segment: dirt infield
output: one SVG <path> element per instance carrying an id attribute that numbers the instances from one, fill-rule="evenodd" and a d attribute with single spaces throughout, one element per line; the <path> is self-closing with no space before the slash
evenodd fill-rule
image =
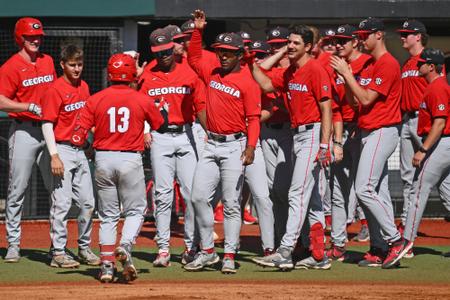
<path id="1" fill-rule="evenodd" d="M 450 299 L 450 287 L 442 285 L 417 285 L 361 284 L 356 285 L 352 284 L 334 283 L 320 284 L 310 283 L 254 282 L 230 283 L 225 280 L 221 282 L 179 282 L 175 283 L 165 282 L 146 282 L 140 281 L 133 284 L 123 285 L 119 284 L 107 285 L 101 285 L 97 283 L 69 284 L 45 284 L 25 286 L 4 286 L 0 288 L 0 293 L 3 299 L 107 299 L 220 299 L 358 299 Z"/>

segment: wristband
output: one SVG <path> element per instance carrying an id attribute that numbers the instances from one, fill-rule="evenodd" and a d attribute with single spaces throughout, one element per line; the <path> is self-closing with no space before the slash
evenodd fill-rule
<path id="1" fill-rule="evenodd" d="M 320 143 L 320 148 L 323 149 L 328 149 L 329 145 L 324 143 Z"/>
<path id="2" fill-rule="evenodd" d="M 429 151 L 427 150 L 424 148 L 423 147 L 423 146 L 421 146 L 418 151 L 425 154 Z"/>
<path id="3" fill-rule="evenodd" d="M 333 144 L 342 148 L 343 147 L 343 143 L 341 142 L 335 141 L 334 139 Z"/>

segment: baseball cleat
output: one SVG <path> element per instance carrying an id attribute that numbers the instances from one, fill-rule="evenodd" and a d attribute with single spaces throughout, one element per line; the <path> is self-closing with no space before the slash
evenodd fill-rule
<path id="1" fill-rule="evenodd" d="M 235 274 L 237 271 L 235 267 L 235 260 L 231 258 L 227 257 L 223 259 L 222 264 L 221 272 L 224 274 Z"/>
<path id="2" fill-rule="evenodd" d="M 15 263 L 19 262 L 20 258 L 21 258 L 20 254 L 20 250 L 19 246 L 15 245 L 10 245 L 8 248 L 7 253 L 4 258 L 4 262 L 7 263 Z"/>
<path id="3" fill-rule="evenodd" d="M 168 267 L 171 265 L 170 260 L 171 255 L 170 254 L 169 252 L 160 252 L 157 257 L 153 262 L 153 266 L 156 267 Z"/>
<path id="4" fill-rule="evenodd" d="M 128 249 L 128 248 L 132 248 L 124 245 L 116 248 L 114 253 L 116 258 L 116 260 L 120 261 L 123 267 L 123 269 L 122 273 L 126 281 L 132 281 L 136 279 L 137 277 L 137 271 L 133 263 L 131 255 Z"/>
<path id="5" fill-rule="evenodd" d="M 258 258 L 254 258 L 253 261 L 257 264 L 264 267 L 276 267 L 280 269 L 292 269 L 294 266 L 292 260 L 292 256 L 290 250 L 281 248 L 278 248 L 275 253 L 270 255 Z"/>
<path id="6" fill-rule="evenodd" d="M 53 255 L 50 265 L 51 267 L 62 268 L 75 268 L 79 267 L 80 263 L 77 261 L 71 256 L 65 253 L 64 254 L 58 255 Z"/>
<path id="7" fill-rule="evenodd" d="M 317 261 L 313 256 L 311 256 L 300 261 L 295 264 L 295 269 L 310 269 L 327 270 L 331 268 L 331 261 L 325 254 L 324 257 L 321 261 Z"/>
<path id="8" fill-rule="evenodd" d="M 210 253 L 206 253 L 208 252 L 201 251 L 193 261 L 189 263 L 184 266 L 184 269 L 188 271 L 197 271 L 203 269 L 204 267 L 211 266 L 219 262 L 221 260 L 220 259 L 216 252 Z"/>
<path id="9" fill-rule="evenodd" d="M 82 263 L 93 266 L 97 266 L 101 264 L 101 261 L 99 257 L 95 254 L 93 252 L 90 248 L 85 248 L 87 249 L 79 249 L 78 253 L 78 257 L 81 263 Z"/>
<path id="10" fill-rule="evenodd" d="M 383 261 L 382 266 L 383 269 L 387 269 L 395 267 L 398 267 L 400 260 L 407 252 L 408 251 L 404 251 L 405 247 L 405 242 L 402 238 L 397 241 L 392 243 L 389 248 L 388 254 L 385 260 Z M 412 244 L 411 242 L 411 246 L 412 248 Z"/>
<path id="11" fill-rule="evenodd" d="M 186 264 L 190 263 L 195 260 L 195 259 L 198 254 L 199 253 L 194 250 L 186 250 L 182 253 L 181 258 L 181 263 L 182 265 L 186 265 Z"/>
<path id="12" fill-rule="evenodd" d="M 370 240 L 369 230 L 367 225 L 362 225 L 360 230 L 358 234 L 351 240 L 358 242 L 365 242 Z"/>
<path id="13" fill-rule="evenodd" d="M 415 255 L 414 254 L 413 249 L 410 249 L 410 250 L 406 252 L 406 253 L 403 257 L 403 258 L 410 259 L 414 258 Z"/>
<path id="14" fill-rule="evenodd" d="M 115 272 L 116 272 L 115 268 L 114 263 L 110 262 L 103 262 L 101 265 L 101 267 L 99 275 L 99 280 L 103 283 L 110 283 L 114 281 Z"/>
<path id="15" fill-rule="evenodd" d="M 403 249 L 401 253 L 400 253 L 402 257 L 407 258 L 412 258 L 414 257 L 413 248 L 413 242 L 409 241 L 405 239 L 404 240 Z"/>
<path id="16" fill-rule="evenodd" d="M 258 220 L 252 215 L 248 209 L 244 209 L 243 218 L 243 223 L 247 225 L 249 225 L 257 223 Z"/>
<path id="17" fill-rule="evenodd" d="M 334 245 L 332 245 L 331 248 L 326 251 L 326 255 L 329 259 L 334 260 L 340 261 L 344 261 L 345 257 L 346 250 L 345 247 L 341 247 Z"/>

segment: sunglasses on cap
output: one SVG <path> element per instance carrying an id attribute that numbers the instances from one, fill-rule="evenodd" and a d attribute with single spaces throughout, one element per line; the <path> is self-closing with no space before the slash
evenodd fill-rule
<path id="1" fill-rule="evenodd" d="M 157 58 L 161 58 L 172 55 L 173 53 L 173 48 L 169 48 L 171 49 L 167 49 L 162 51 L 154 52 L 155 57 Z"/>
<path id="2" fill-rule="evenodd" d="M 400 37 L 402 38 L 406 38 L 410 35 L 415 35 L 418 33 L 412 32 L 400 32 Z"/>
<path id="3" fill-rule="evenodd" d="M 260 59 L 264 59 L 268 57 L 269 55 L 269 54 L 262 52 L 254 52 L 255 54 L 255 58 Z"/>
<path id="4" fill-rule="evenodd" d="M 183 42 L 185 41 L 184 37 L 181 37 L 173 39 L 173 42 L 179 44 L 185 43 Z"/>
<path id="5" fill-rule="evenodd" d="M 215 48 L 215 51 L 218 56 L 225 56 L 229 57 L 233 56 L 237 56 L 239 51 L 238 50 L 234 50 L 223 48 Z"/>
<path id="6" fill-rule="evenodd" d="M 358 39 L 363 41 L 367 40 L 370 35 L 376 31 L 368 31 L 366 32 L 359 32 L 357 33 Z"/>

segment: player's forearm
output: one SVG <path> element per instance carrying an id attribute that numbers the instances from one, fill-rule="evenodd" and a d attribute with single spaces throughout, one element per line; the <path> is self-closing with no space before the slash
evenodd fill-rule
<path id="1" fill-rule="evenodd" d="M 333 122 L 333 141 L 340 143 L 344 142 L 343 141 L 343 122 L 341 121 L 336 121 L 338 122 Z"/>
<path id="2" fill-rule="evenodd" d="M 346 89 L 347 87 L 354 96 L 353 99 L 350 104 L 353 108 L 355 105 L 354 101 L 355 101 L 363 106 L 366 106 L 371 104 L 372 102 L 368 90 L 367 90 L 360 86 L 358 82 L 356 80 L 351 72 L 344 74 Z"/>
<path id="3" fill-rule="evenodd" d="M 328 100 L 322 101 L 319 103 L 321 114 L 321 134 L 320 143 L 323 144 L 329 144 L 330 136 L 331 136 L 332 118 L 331 100 L 329 98 Z"/>
<path id="4" fill-rule="evenodd" d="M 429 133 L 426 138 L 424 142 L 422 147 L 427 150 L 431 149 L 440 138 L 445 127 L 446 119 L 442 118 L 434 118 L 433 123 Z"/>
<path id="5" fill-rule="evenodd" d="M 196 71 L 199 67 L 201 62 L 202 56 L 202 30 L 196 29 L 195 29 L 192 34 L 190 43 L 189 45 L 187 55 L 188 53 L 188 62 L 191 67 Z"/>
<path id="6" fill-rule="evenodd" d="M 262 109 L 261 112 L 260 121 L 261 123 L 265 122 L 273 115 L 273 111 L 271 110 Z"/>
<path id="7" fill-rule="evenodd" d="M 345 99 L 349 105 L 353 110 L 358 111 L 359 109 L 359 103 L 358 101 L 351 90 L 348 85 L 345 85 Z"/>
<path id="8" fill-rule="evenodd" d="M 285 54 L 285 52 L 281 51 L 278 52 L 270 56 L 263 61 L 259 66 L 264 69 L 267 70 L 269 70 L 274 66 L 282 59 Z"/>
<path id="9" fill-rule="evenodd" d="M 264 93 L 270 93 L 275 91 L 270 78 L 266 75 L 264 73 L 258 66 L 256 63 L 252 63 L 254 64 L 249 64 L 249 67 L 251 71 L 253 77 L 260 87 Z"/>
<path id="10" fill-rule="evenodd" d="M 207 131 L 207 127 L 206 122 L 207 121 L 206 114 L 206 109 L 204 109 L 200 111 L 197 113 L 197 117 L 199 121 L 199 122 L 204 130 L 205 130 L 205 132 Z"/>
<path id="11" fill-rule="evenodd" d="M 256 146 L 257 142 L 259 138 L 260 132 L 260 116 L 248 116 L 247 119 L 247 146 L 257 147 Z"/>
<path id="12" fill-rule="evenodd" d="M 14 101 L 8 98 L 3 95 L 0 95 L 0 111 L 9 112 L 23 112 L 28 111 L 28 110 L 30 103 L 22 103 Z"/>
<path id="13" fill-rule="evenodd" d="M 43 136 L 47 146 L 48 151 L 51 156 L 57 154 L 58 154 L 54 133 L 53 127 L 53 123 L 49 122 L 44 122 L 42 125 L 42 130 Z"/>

